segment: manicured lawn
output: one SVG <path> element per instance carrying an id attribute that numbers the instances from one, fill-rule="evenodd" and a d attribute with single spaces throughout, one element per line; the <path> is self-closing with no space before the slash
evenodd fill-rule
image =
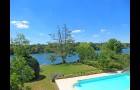
<path id="1" fill-rule="evenodd" d="M 68 64 L 64 64 L 54 65 L 44 66 L 40 66 L 41 70 L 40 74 L 40 78 L 38 80 L 30 82 L 25 84 L 25 86 L 29 86 L 33 89 L 31 90 L 58 90 L 56 83 L 51 82 L 50 77 L 51 73 L 55 72 L 59 72 L 60 73 L 70 75 L 68 74 L 78 73 L 86 71 L 86 72 L 91 71 L 97 70 L 98 69 L 91 66 L 86 65 L 79 63 L 70 63 Z"/>

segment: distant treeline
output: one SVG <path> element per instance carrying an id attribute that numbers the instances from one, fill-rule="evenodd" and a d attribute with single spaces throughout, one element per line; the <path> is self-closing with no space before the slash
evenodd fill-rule
<path id="1" fill-rule="evenodd" d="M 27 50 L 29 54 L 33 54 L 44 53 L 53 53 L 53 50 L 50 50 L 54 48 L 52 47 L 56 47 L 56 44 L 54 43 L 49 43 L 47 44 L 39 44 L 29 45 L 26 47 L 26 51 Z M 90 42 L 89 44 L 95 49 L 93 50 L 100 50 L 103 44 L 106 44 L 104 43 L 94 43 Z M 123 47 L 122 45 L 122 48 L 126 48 L 130 47 L 130 43 L 122 43 Z M 10 44 L 10 55 L 13 55 L 14 53 L 13 51 L 14 47 L 13 49 L 14 45 Z M 76 42 L 75 44 L 74 42 L 74 47 L 78 46 L 80 43 L 81 42 Z M 76 51 L 74 48 L 73 51 Z"/>

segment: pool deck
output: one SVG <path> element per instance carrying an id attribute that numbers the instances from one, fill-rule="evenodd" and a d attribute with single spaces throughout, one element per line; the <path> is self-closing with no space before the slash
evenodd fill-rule
<path id="1" fill-rule="evenodd" d="M 78 80 L 81 80 L 86 79 L 99 77 L 104 76 L 112 75 L 123 72 L 121 71 L 116 71 L 118 72 L 113 72 L 103 73 L 90 75 L 84 76 L 74 77 L 70 78 L 60 79 L 55 80 L 56 83 L 59 89 L 60 90 L 74 90 L 73 86 L 76 82 L 77 83 Z"/>

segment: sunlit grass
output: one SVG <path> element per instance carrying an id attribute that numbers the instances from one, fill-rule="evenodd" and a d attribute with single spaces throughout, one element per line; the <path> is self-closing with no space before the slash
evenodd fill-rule
<path id="1" fill-rule="evenodd" d="M 64 74 L 69 74 L 78 73 L 86 70 L 90 70 L 88 71 L 92 70 L 97 69 L 91 66 L 86 65 L 79 63 L 70 63 L 68 64 L 64 64 L 54 65 L 44 66 L 40 66 L 41 70 L 40 75 L 41 75 L 39 79 L 40 80 L 33 81 L 25 84 L 25 86 L 29 86 L 33 89 L 31 90 L 58 90 L 58 88 L 56 84 L 56 83 L 51 82 L 50 77 L 51 73 L 56 72 L 58 72 Z"/>

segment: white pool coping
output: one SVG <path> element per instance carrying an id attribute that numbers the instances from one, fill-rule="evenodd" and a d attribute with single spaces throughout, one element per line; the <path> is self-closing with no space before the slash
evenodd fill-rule
<path id="1" fill-rule="evenodd" d="M 118 71 L 114 73 L 110 72 L 111 73 L 102 73 L 90 75 L 83 76 L 75 77 L 70 78 L 60 79 L 55 80 L 56 83 L 59 89 L 60 90 L 74 90 L 73 86 L 76 82 L 77 83 L 78 80 L 80 80 L 92 78 L 100 77 L 104 76 L 113 75 L 119 73 L 123 72 L 122 71 Z"/>

